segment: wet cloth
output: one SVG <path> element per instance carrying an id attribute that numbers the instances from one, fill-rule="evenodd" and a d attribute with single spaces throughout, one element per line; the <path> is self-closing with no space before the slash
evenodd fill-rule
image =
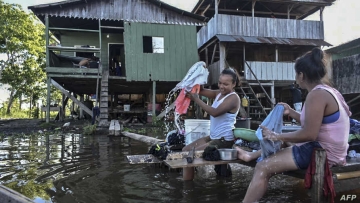
<path id="1" fill-rule="evenodd" d="M 323 122 L 321 125 L 318 137 L 316 139 L 322 147 L 327 152 L 327 156 L 330 166 L 337 165 L 345 165 L 346 161 L 347 151 L 349 146 L 348 142 L 350 126 L 350 119 L 351 113 L 348 106 L 345 101 L 341 94 L 335 89 L 326 85 L 318 85 L 311 91 L 318 89 L 323 89 L 330 93 L 335 99 L 337 103 L 339 108 L 340 116 L 335 122 L 324 124 Z M 306 104 L 304 104 L 300 117 L 301 124 L 303 128 L 305 121 Z M 298 143 L 297 147 L 305 143 Z"/>
<path id="2" fill-rule="evenodd" d="M 349 134 L 353 134 L 360 135 L 360 122 L 358 120 L 354 119 L 350 119 L 350 129 Z"/>
<path id="3" fill-rule="evenodd" d="M 181 115 L 186 113 L 191 101 L 190 99 L 185 96 L 186 92 L 199 93 L 200 91 L 200 85 L 203 85 L 207 83 L 207 79 L 209 74 L 209 71 L 205 68 L 206 64 L 206 63 L 201 61 L 196 63 L 190 68 L 185 76 L 182 81 L 178 83 L 174 89 L 177 90 L 181 89 L 181 91 L 175 102 L 175 111 L 176 113 Z"/>
<path id="4" fill-rule="evenodd" d="M 275 107 L 265 119 L 261 124 L 263 126 L 274 132 L 279 134 L 282 133 L 283 119 L 284 106 L 282 105 L 276 105 Z M 262 129 L 259 127 L 256 132 L 256 135 L 260 142 L 260 144 L 262 151 L 261 157 L 257 160 L 260 161 L 280 150 L 282 142 L 278 141 L 264 140 L 263 137 L 262 133 Z"/>
<path id="5" fill-rule="evenodd" d="M 325 166 L 324 182 L 323 189 L 325 198 L 330 196 L 330 202 L 333 203 L 334 203 L 334 198 L 336 195 L 336 193 L 334 187 L 332 175 L 332 171 L 330 169 L 329 162 L 328 164 L 328 160 L 326 157 Z M 312 153 L 311 162 L 308 167 L 306 172 L 305 179 L 305 188 L 310 189 L 312 184 L 312 176 L 315 174 L 316 170 L 316 165 L 315 152 L 316 150 L 314 149 Z"/>
<path id="6" fill-rule="evenodd" d="M 186 114 L 187 112 L 187 110 L 190 104 L 191 100 L 190 98 L 186 97 L 185 88 L 180 92 L 180 93 L 175 102 L 175 109 L 176 113 L 180 114 Z M 191 89 L 191 93 L 197 93 L 197 95 L 200 91 L 200 86 L 198 83 L 197 85 L 193 85 L 195 86 Z"/>

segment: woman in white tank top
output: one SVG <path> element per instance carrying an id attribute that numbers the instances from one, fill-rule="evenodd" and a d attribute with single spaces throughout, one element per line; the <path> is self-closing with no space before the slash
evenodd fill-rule
<path id="1" fill-rule="evenodd" d="M 219 146 L 219 148 L 231 148 L 234 143 L 233 129 L 236 121 L 236 117 L 241 106 L 241 102 L 239 97 L 234 90 L 236 86 L 240 85 L 240 78 L 237 72 L 232 68 L 228 68 L 223 70 L 219 78 L 218 86 L 219 90 L 204 89 L 202 86 L 199 94 L 193 93 L 187 93 L 187 96 L 197 104 L 210 115 L 210 136 L 199 139 L 188 145 L 183 148 L 183 151 L 188 151 L 195 147 L 195 150 L 203 150 L 210 144 L 214 144 Z M 183 173 L 183 180 L 192 180 L 194 176 L 194 168 L 184 168 Z M 203 102 L 198 95 L 209 97 L 207 98 L 214 99 L 214 104 L 210 106 Z"/>

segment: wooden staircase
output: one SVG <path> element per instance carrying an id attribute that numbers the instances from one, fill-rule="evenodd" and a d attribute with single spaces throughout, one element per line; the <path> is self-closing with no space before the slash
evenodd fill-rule
<path id="1" fill-rule="evenodd" d="M 245 107 L 247 112 L 248 117 L 250 117 L 254 119 L 254 120 L 263 119 L 267 116 L 272 109 L 273 108 L 266 107 L 262 104 L 260 100 L 257 96 L 257 92 L 254 91 L 254 87 L 260 85 L 258 84 L 251 84 L 247 81 L 243 81 L 242 86 L 236 88 L 236 92 L 238 93 L 241 98 L 245 96 L 249 97 L 248 98 L 248 107 Z M 268 94 L 265 92 L 260 92 L 263 93 Z M 271 104 L 271 101 L 267 101 L 270 102 Z"/>
<path id="2" fill-rule="evenodd" d="M 108 92 L 109 70 L 107 69 L 103 69 L 102 74 L 101 83 L 100 102 L 100 117 L 99 126 L 109 126 L 108 115 Z"/>

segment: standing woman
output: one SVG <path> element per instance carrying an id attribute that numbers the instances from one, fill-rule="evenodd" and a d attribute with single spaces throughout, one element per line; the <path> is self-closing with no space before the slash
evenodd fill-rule
<path id="1" fill-rule="evenodd" d="M 262 132 L 264 139 L 273 140 L 279 140 L 285 142 L 297 143 L 294 146 L 286 148 L 276 153 L 256 164 L 254 173 L 243 202 L 248 203 L 257 202 L 265 193 L 267 189 L 269 180 L 273 175 L 288 171 L 292 171 L 300 169 L 307 169 L 310 163 L 314 148 L 322 148 L 326 151 L 328 162 L 330 166 L 345 164 L 348 147 L 348 140 L 350 124 L 349 117 L 351 114 L 349 108 L 341 94 L 335 89 L 323 83 L 326 73 L 326 65 L 323 52 L 320 48 L 315 48 L 295 61 L 296 82 L 302 89 L 306 89 L 308 92 L 301 114 L 297 112 L 285 103 L 281 103 L 284 107 L 284 115 L 288 115 L 301 123 L 301 130 L 288 133 L 277 134 L 264 127 Z M 245 161 L 250 161 L 258 158 L 261 154 L 261 150 L 254 152 L 248 152 L 238 148 L 238 158 Z"/>
<path id="2" fill-rule="evenodd" d="M 209 145 L 217 145 L 218 148 L 232 148 L 234 141 L 233 129 L 235 128 L 234 124 L 236 123 L 236 117 L 239 111 L 241 102 L 239 97 L 235 91 L 236 86 L 240 85 L 240 77 L 234 68 L 227 68 L 222 71 L 219 78 L 218 85 L 219 89 L 217 90 L 205 89 L 201 87 L 199 94 L 187 92 L 187 96 L 197 104 L 210 115 L 210 136 L 201 138 L 188 145 L 183 148 L 183 151 L 188 151 L 195 147 L 195 150 L 204 150 Z M 194 168 L 183 168 L 183 180 L 192 180 L 194 177 Z M 199 97 L 199 95 L 207 97 L 214 100 L 212 107 L 203 102 Z"/>

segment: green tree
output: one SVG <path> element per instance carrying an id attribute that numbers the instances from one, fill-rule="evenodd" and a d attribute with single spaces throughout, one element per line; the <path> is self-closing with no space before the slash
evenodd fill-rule
<path id="1" fill-rule="evenodd" d="M 44 26 L 39 22 L 34 14 L 29 14 L 24 11 L 20 5 L 4 3 L 2 0 L 0 0 L 0 54 L 5 55 L 5 60 L 0 60 L 0 70 L 2 73 L 0 80 L 0 82 L 9 86 L 10 96 L 7 106 L 6 114 L 10 114 L 14 100 L 23 97 L 30 98 L 33 103 L 35 99 L 39 99 L 41 95 L 44 91 L 46 75 L 45 68 L 45 49 Z"/>

